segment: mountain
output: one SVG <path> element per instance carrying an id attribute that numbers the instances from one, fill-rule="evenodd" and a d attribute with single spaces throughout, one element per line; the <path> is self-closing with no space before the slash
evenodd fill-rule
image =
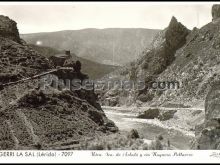
<path id="1" fill-rule="evenodd" d="M 104 79 L 109 79 L 109 77 L 113 77 L 114 79 L 134 81 L 135 82 L 141 80 L 145 83 L 145 88 L 141 90 L 128 90 L 120 92 L 119 93 L 115 92 L 114 95 L 110 91 L 114 91 L 118 89 L 116 88 L 111 89 L 103 95 L 103 100 L 108 100 L 107 102 L 111 104 L 111 97 L 114 97 L 113 103 L 118 105 L 129 104 L 133 104 L 138 100 L 142 102 L 147 102 L 152 99 L 152 95 L 149 95 L 148 87 L 149 87 L 151 82 L 155 80 L 161 73 L 166 70 L 168 66 L 172 64 L 175 59 L 175 54 L 178 49 L 185 44 L 186 40 L 186 36 L 191 32 L 183 25 L 174 17 L 173 17 L 170 22 L 168 27 L 158 33 L 154 39 L 152 43 L 150 48 L 146 48 L 142 53 L 140 57 L 135 61 L 128 64 L 117 71 L 114 72 L 105 77 Z M 133 98 L 131 101 L 124 98 L 129 97 Z M 115 99 L 119 101 L 116 103 Z"/>
<path id="2" fill-rule="evenodd" d="M 145 48 L 149 46 L 151 42 L 154 37 L 160 30 L 151 29 L 133 28 L 116 28 L 98 29 L 94 29 L 90 29 L 76 30 L 70 30 L 54 32 L 50 32 L 27 34 L 22 34 L 21 36 L 27 43 L 36 45 L 35 44 L 39 43 L 43 46 L 51 47 L 60 50 L 70 50 L 75 53 L 78 57 L 82 57 L 86 59 L 94 61 L 99 63 L 113 65 L 121 65 L 129 62 L 134 60 L 138 57 L 140 52 Z"/>
<path id="3" fill-rule="evenodd" d="M 131 63 L 112 73 L 105 77 L 105 79 L 112 77 L 121 79 L 125 78 L 135 80 L 144 80 L 147 89 L 137 91 L 135 94 L 132 94 L 133 102 L 139 101 L 144 104 L 148 104 L 154 106 L 164 106 L 172 104 L 176 104 L 190 106 L 203 106 L 207 94 L 210 89 L 219 79 L 219 64 L 220 60 L 219 55 L 220 54 L 219 37 L 218 33 L 220 28 L 220 23 L 216 16 L 215 12 L 213 12 L 214 17 L 213 21 L 204 26 L 199 29 L 195 28 L 191 31 L 187 30 L 184 26 L 177 22 L 176 18 L 172 18 L 169 26 L 158 34 L 154 39 L 149 50 L 149 48 L 143 51 L 141 57 Z M 179 83 L 180 88 L 175 90 L 153 90 L 148 88 L 152 82 L 167 82 L 167 81 Z M 218 11 L 214 6 L 214 10 Z M 108 98 L 108 94 L 104 94 Z"/>
<path id="4" fill-rule="evenodd" d="M 83 73 L 72 70 L 55 70 L 49 60 L 23 41 L 19 35 L 16 22 L 5 16 L 0 15 L 0 43 L 1 47 L 0 52 L 0 88 L 0 150 L 43 149 L 61 149 L 65 147 L 72 149 L 79 146 L 81 142 L 102 135 L 114 133 L 118 131 L 118 129 L 113 122 L 108 119 L 101 107 L 98 103 L 96 94 L 92 91 L 81 89 L 75 91 L 71 89 L 63 89 L 61 83 L 57 88 L 52 85 L 46 83 L 45 80 L 50 81 L 52 76 L 59 80 L 71 79 L 77 79 L 82 78 Z M 49 71 L 54 70 L 53 74 L 45 77 L 40 74 Z"/>
<path id="5" fill-rule="evenodd" d="M 140 80 L 144 80 L 145 88 L 138 90 L 119 90 L 118 85 L 111 89 L 107 89 L 101 94 L 103 99 L 101 104 L 113 106 L 132 105 L 147 107 L 147 106 L 156 107 L 178 107 L 187 108 L 185 107 L 201 108 L 205 108 L 204 118 L 199 117 L 196 121 L 196 127 L 194 128 L 196 137 L 192 147 L 195 149 L 220 149 L 220 125 L 219 96 L 220 87 L 219 83 L 220 77 L 220 37 L 219 33 L 220 29 L 220 5 L 213 5 L 212 10 L 212 14 L 213 18 L 211 22 L 199 29 L 195 28 L 191 31 L 184 26 L 173 17 L 168 27 L 159 33 L 152 42 L 150 51 L 148 47 L 143 53 L 142 56 L 135 61 L 108 75 L 103 79 L 127 80 L 131 80 L 136 83 Z M 177 82 L 179 87 L 177 88 L 168 88 L 167 82 Z M 163 83 L 163 88 L 152 88 L 152 83 L 156 82 Z M 183 113 L 180 117 L 184 119 L 189 117 Z M 177 116 L 175 116 L 177 121 L 180 122 Z M 177 127 L 182 123 L 177 123 Z M 198 116 L 197 115 L 194 111 L 194 116 Z"/>
<path id="6" fill-rule="evenodd" d="M 82 66 L 82 72 L 88 74 L 88 76 L 92 79 L 96 79 L 101 78 L 105 75 L 115 70 L 121 68 L 118 66 L 108 65 L 102 64 L 88 60 L 87 59 L 76 56 L 74 53 L 71 53 L 71 57 L 74 61 L 78 60 L 81 62 Z M 65 51 L 61 51 L 54 48 L 47 47 L 34 45 L 30 45 L 32 48 L 44 56 L 48 58 L 54 55 L 59 54 L 64 52 Z"/>

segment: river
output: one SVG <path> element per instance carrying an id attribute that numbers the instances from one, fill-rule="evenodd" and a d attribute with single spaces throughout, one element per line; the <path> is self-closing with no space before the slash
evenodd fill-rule
<path id="1" fill-rule="evenodd" d="M 164 140 L 168 141 L 169 138 L 169 140 L 171 145 L 176 149 L 180 149 L 185 150 L 190 149 L 191 145 L 191 141 L 193 138 L 193 136 L 188 135 L 178 130 L 173 129 L 169 129 L 153 124 L 155 121 L 155 119 L 138 119 L 136 114 L 135 113 L 125 109 L 120 111 L 117 109 L 105 107 L 103 107 L 103 109 L 107 117 L 111 120 L 115 122 L 115 123 L 118 127 L 120 131 L 129 131 L 132 129 L 137 129 L 142 138 L 149 140 L 153 140 L 156 136 L 161 135 L 163 136 Z"/>

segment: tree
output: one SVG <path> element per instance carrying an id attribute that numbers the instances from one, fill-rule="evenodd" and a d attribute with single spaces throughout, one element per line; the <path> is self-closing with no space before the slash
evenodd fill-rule
<path id="1" fill-rule="evenodd" d="M 77 60 L 74 66 L 74 70 L 77 72 L 80 72 L 81 70 L 81 62 Z"/>

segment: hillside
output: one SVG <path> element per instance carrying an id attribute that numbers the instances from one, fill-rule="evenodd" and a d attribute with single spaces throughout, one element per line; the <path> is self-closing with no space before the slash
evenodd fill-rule
<path id="1" fill-rule="evenodd" d="M 41 42 L 43 46 L 51 47 L 60 50 L 69 50 L 69 49 L 80 57 L 100 63 L 104 64 L 117 65 L 121 65 L 127 63 L 136 59 L 141 51 L 145 48 L 149 46 L 152 41 L 154 37 L 160 30 L 147 29 L 111 28 L 109 29 L 92 29 L 74 30 L 70 30 L 54 32 L 37 33 L 29 34 L 22 34 L 21 37 L 29 44 L 36 44 L 37 42 Z"/>
<path id="2" fill-rule="evenodd" d="M 0 18 L 0 52 L 0 83 L 6 83 L 11 81 L 15 81 L 21 78 L 34 75 L 52 67 L 48 59 L 42 56 L 30 47 L 22 40 L 20 38 L 16 24 L 17 23 L 12 20 L 11 20 L 7 17 L 5 17 L 1 15 Z"/>
<path id="3" fill-rule="evenodd" d="M 94 138 L 99 135 L 110 134 L 118 131 L 118 129 L 113 122 L 108 119 L 98 103 L 97 102 L 97 98 L 94 92 L 81 89 L 76 91 L 68 89 L 63 89 L 61 83 L 57 88 L 49 84 L 46 89 L 42 86 L 46 85 L 43 80 L 51 80 L 49 76 L 54 76 L 59 79 L 70 78 L 68 79 L 80 78 L 83 73 L 73 70 L 69 71 L 59 70 L 48 76 L 44 77 L 41 76 L 33 78 L 34 75 L 53 69 L 53 67 L 47 58 L 34 50 L 22 40 L 20 38 L 16 23 L 16 22 L 5 16 L 0 15 L 0 45 L 1 43 L 0 55 L 1 73 L 0 86 L 0 150 L 29 149 L 62 149 L 62 145 L 72 146 L 73 150 L 75 145 L 80 145 L 81 141 L 88 139 Z M 27 80 L 18 83 L 6 85 L 4 84 L 7 83 L 14 82 L 22 79 Z M 32 79 L 25 79 L 30 77 Z"/>
<path id="4" fill-rule="evenodd" d="M 96 79 L 101 78 L 107 74 L 115 70 L 121 68 L 118 66 L 108 65 L 102 64 L 88 60 L 87 59 L 76 56 L 73 52 L 71 55 L 73 60 L 75 61 L 78 60 L 82 63 L 82 72 L 88 74 L 88 76 L 92 79 Z M 65 51 L 58 50 L 54 48 L 47 47 L 34 45 L 30 45 L 32 48 L 47 58 L 56 54 L 62 53 Z"/>

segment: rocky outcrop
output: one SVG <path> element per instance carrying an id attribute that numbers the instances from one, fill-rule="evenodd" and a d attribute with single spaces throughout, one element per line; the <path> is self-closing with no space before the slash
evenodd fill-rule
<path id="1" fill-rule="evenodd" d="M 197 134 L 197 148 L 200 149 L 220 149 L 220 105 L 220 84 L 215 84 L 208 94 L 206 98 L 205 107 L 205 122 L 199 127 L 196 128 L 199 129 L 200 133 Z"/>
<path id="2" fill-rule="evenodd" d="M 170 20 L 169 26 L 157 35 L 152 44 L 152 48 L 150 51 L 144 52 L 143 53 L 143 57 L 137 61 L 137 76 L 145 75 L 146 77 L 146 81 L 149 81 L 148 82 L 152 80 L 152 77 L 157 77 L 157 75 L 164 71 L 174 60 L 175 58 L 175 53 L 177 49 L 178 49 L 185 44 L 186 40 L 186 36 L 189 34 L 189 30 L 179 22 L 177 20 L 175 17 L 172 17 L 171 22 Z"/>
<path id="3" fill-rule="evenodd" d="M 186 41 L 186 37 L 189 33 L 190 31 L 183 25 L 179 22 L 177 20 L 175 17 L 172 17 L 172 18 L 167 29 L 166 28 L 165 37 L 167 46 L 173 51 L 175 52 L 177 49 L 184 45 Z"/>
<path id="4" fill-rule="evenodd" d="M 220 5 L 218 4 L 216 4 L 212 6 L 212 20 L 214 21 L 218 19 L 219 17 L 220 19 Z"/>
<path id="5" fill-rule="evenodd" d="M 21 42 L 21 40 L 19 36 L 19 33 L 17 27 L 17 23 L 9 18 L 9 17 L 1 15 L 0 16 L 0 37 L 2 37 L 7 38 L 19 43 Z"/>
<path id="6" fill-rule="evenodd" d="M 189 30 L 184 26 L 180 23 L 179 23 L 175 17 L 172 17 L 168 27 L 158 36 L 156 38 L 154 42 L 158 43 L 152 45 L 156 45 L 151 51 L 145 54 L 141 66 L 143 66 L 143 61 L 146 65 L 147 62 L 149 64 L 147 68 L 145 66 L 144 70 L 147 71 L 147 81 L 148 81 L 152 80 L 151 76 L 155 78 L 155 76 L 156 76 L 162 72 L 174 61 L 175 57 L 175 53 L 177 49 L 184 45 L 186 41 L 186 37 L 189 33 Z M 158 37 L 161 42 L 157 42 Z M 139 68 L 141 70 L 144 68 Z M 162 36 L 162 40 L 160 39 Z"/>

